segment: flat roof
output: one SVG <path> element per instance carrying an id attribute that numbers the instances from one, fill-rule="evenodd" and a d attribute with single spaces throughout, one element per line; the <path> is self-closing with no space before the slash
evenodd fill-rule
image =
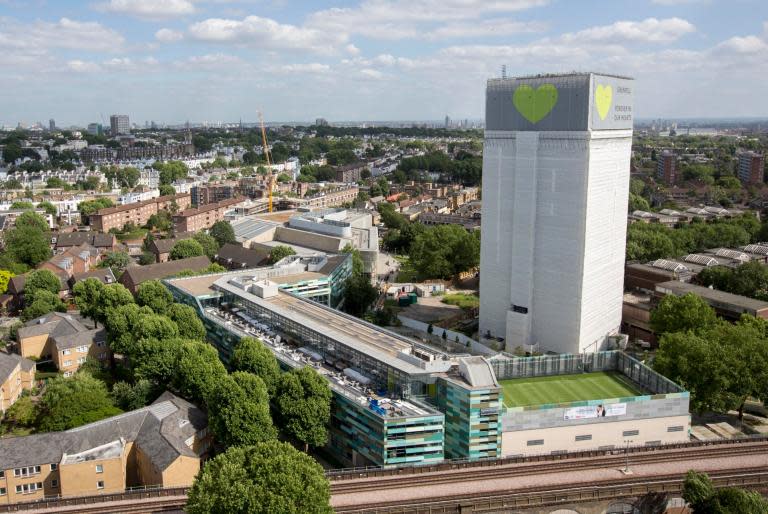
<path id="1" fill-rule="evenodd" d="M 633 397 L 643 394 L 642 389 L 619 372 L 594 372 L 574 374 L 517 378 L 498 381 L 503 389 L 503 401 L 506 407 L 518 407 L 535 405 L 565 403 L 579 401 Z"/>
<path id="2" fill-rule="evenodd" d="M 656 284 L 656 291 L 665 293 L 669 291 L 675 294 L 683 295 L 689 293 L 693 293 L 705 299 L 722 304 L 726 304 L 748 310 L 760 311 L 768 308 L 768 302 L 763 301 L 710 288 L 683 282 L 675 281 L 668 281 Z"/>
<path id="3" fill-rule="evenodd" d="M 445 366 L 427 369 L 418 365 L 399 357 L 400 351 L 411 355 L 411 350 L 417 342 L 412 343 L 389 332 L 356 320 L 330 308 L 324 308 L 318 304 L 281 291 L 275 296 L 267 299 L 261 298 L 228 283 L 229 277 L 222 277 L 214 283 L 215 287 L 228 292 L 326 336 L 341 344 L 371 357 L 391 367 L 410 375 L 420 375 L 449 370 L 451 364 L 446 355 L 436 351 L 431 351 L 437 360 L 445 356 Z M 420 347 L 420 351 L 424 352 L 424 348 Z"/>

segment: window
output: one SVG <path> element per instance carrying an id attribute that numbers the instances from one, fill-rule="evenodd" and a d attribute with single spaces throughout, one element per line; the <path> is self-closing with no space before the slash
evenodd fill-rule
<path id="1" fill-rule="evenodd" d="M 5 478 L 5 472 L 4 470 L 0 470 L 0 479 Z"/>
<path id="2" fill-rule="evenodd" d="M 104 481 L 97 481 L 97 489 L 104 489 Z"/>
<path id="3" fill-rule="evenodd" d="M 63 376 L 66 378 L 71 377 L 73 373 L 70 371 L 66 371 Z"/>
<path id="4" fill-rule="evenodd" d="M 0 496 L 3 496 L 7 494 L 7 491 L 5 487 L 0 487 Z"/>
<path id="5" fill-rule="evenodd" d="M 101 352 L 98 356 L 99 359 L 102 360 L 106 359 L 107 355 L 106 352 Z"/>
<path id="6" fill-rule="evenodd" d="M 58 488 L 58 480 L 54 479 L 52 479 L 51 483 L 51 487 L 54 488 Z"/>
<path id="7" fill-rule="evenodd" d="M 18 485 L 16 487 L 16 494 L 29 494 L 33 493 L 38 490 L 42 490 L 43 486 L 42 482 L 37 482 L 39 483 L 34 483 Z"/>
<path id="8" fill-rule="evenodd" d="M 545 444 L 543 439 L 538 439 L 536 440 L 528 440 L 527 442 L 527 446 L 536 446 Z"/>
<path id="9" fill-rule="evenodd" d="M 71 350 L 67 349 L 65 350 L 63 350 L 62 354 L 65 355 L 69 355 L 71 354 Z"/>
<path id="10" fill-rule="evenodd" d="M 103 465 L 99 464 L 97 464 L 96 467 L 96 473 L 103 473 Z"/>
<path id="11" fill-rule="evenodd" d="M 528 308 L 526 307 L 515 305 L 512 306 L 514 312 L 523 314 L 527 314 L 528 312 Z"/>
<path id="12" fill-rule="evenodd" d="M 52 471 L 56 471 L 58 466 L 56 463 L 54 463 L 50 465 L 50 470 Z"/>
<path id="13" fill-rule="evenodd" d="M 86 353 L 88 350 L 88 346 L 78 346 L 76 350 L 79 353 Z"/>
<path id="14" fill-rule="evenodd" d="M 640 435 L 639 434 L 639 430 L 626 430 L 628 431 L 623 431 L 623 437 L 627 437 Z"/>
<path id="15" fill-rule="evenodd" d="M 72 361 L 70 360 L 65 360 L 63 363 L 64 366 L 70 366 L 72 365 Z"/>
<path id="16" fill-rule="evenodd" d="M 100 341 L 96 343 L 98 348 L 104 347 L 105 343 L 104 341 Z"/>
<path id="17" fill-rule="evenodd" d="M 77 360 L 78 364 L 82 364 L 86 362 L 87 358 L 85 357 L 79 357 Z"/>
<path id="18" fill-rule="evenodd" d="M 579 435 L 575 436 L 575 441 L 588 441 L 592 440 L 592 436 L 591 434 L 588 434 L 584 435 Z"/>
<path id="19" fill-rule="evenodd" d="M 682 432 L 684 429 L 684 427 L 682 426 L 671 426 L 667 428 L 667 432 Z"/>
<path id="20" fill-rule="evenodd" d="M 18 468 L 14 469 L 14 477 L 25 477 L 41 473 L 41 466 L 30 466 L 28 467 Z"/>

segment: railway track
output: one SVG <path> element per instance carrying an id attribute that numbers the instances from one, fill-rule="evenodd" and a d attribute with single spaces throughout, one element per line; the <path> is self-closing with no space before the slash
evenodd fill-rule
<path id="1" fill-rule="evenodd" d="M 494 467 L 476 467 L 468 466 L 453 470 L 443 470 L 410 477 L 406 475 L 393 475 L 336 481 L 331 482 L 332 495 L 351 494 L 372 491 L 380 491 L 403 487 L 403 478 L 410 478 L 414 486 L 422 487 L 466 481 L 470 477 L 480 477 L 484 480 L 503 479 L 534 474 L 540 474 L 604 468 L 624 468 L 627 456 L 621 452 L 615 454 L 598 457 L 567 459 L 550 461 L 501 465 Z M 743 443 L 736 445 L 726 445 L 664 450 L 629 454 L 632 465 L 650 464 L 668 462 L 679 460 L 707 459 L 764 453 L 768 462 L 768 440 L 752 443 Z"/>
<path id="2" fill-rule="evenodd" d="M 363 506 L 338 506 L 333 510 L 338 514 L 408 514 L 415 513 L 446 514 L 465 512 L 507 512 L 512 509 L 526 509 L 540 507 L 551 507 L 599 501 L 603 502 L 622 499 L 638 498 L 651 494 L 680 494 L 684 478 L 678 474 L 654 477 L 654 480 L 625 478 L 602 482 L 598 484 L 588 482 L 578 483 L 557 489 L 533 487 L 509 493 L 489 494 L 484 492 L 459 495 L 449 498 L 444 497 L 433 501 L 406 500 L 369 503 Z M 708 474 L 717 487 L 744 487 L 754 489 L 766 489 L 768 485 L 768 470 L 763 467 L 732 472 L 715 472 Z"/>

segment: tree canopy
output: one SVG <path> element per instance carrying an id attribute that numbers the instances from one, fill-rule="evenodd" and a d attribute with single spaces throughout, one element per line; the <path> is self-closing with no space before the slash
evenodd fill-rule
<path id="1" fill-rule="evenodd" d="M 23 213 L 17 218 L 15 227 L 7 232 L 4 237 L 5 252 L 10 260 L 31 267 L 35 267 L 42 262 L 48 260 L 51 256 L 49 228 L 47 222 L 37 213 L 29 211 Z"/>
<path id="2" fill-rule="evenodd" d="M 193 239 L 185 239 L 175 243 L 170 252 L 170 260 L 177 260 L 204 255 L 204 250 L 201 244 L 197 241 Z"/>
<path id="3" fill-rule="evenodd" d="M 228 243 L 236 243 L 236 240 L 234 230 L 229 222 L 224 220 L 221 220 L 214 223 L 209 231 L 209 233 L 217 242 L 220 247 Z"/>
<path id="4" fill-rule="evenodd" d="M 330 421 L 331 397 L 331 391 L 326 379 L 319 375 L 312 367 L 306 367 L 295 369 L 281 375 L 278 381 L 275 400 L 280 425 L 283 430 L 305 444 L 305 452 L 310 446 L 317 447 L 323 446 L 328 440 L 327 427 Z"/>
<path id="5" fill-rule="evenodd" d="M 416 236 L 410 248 L 411 263 L 421 279 L 439 278 L 449 279 L 461 272 L 466 271 L 479 265 L 480 247 L 479 232 L 469 232 L 459 225 L 438 225 L 429 228 Z"/>
<path id="6" fill-rule="evenodd" d="M 218 442 L 227 446 L 242 446 L 270 440 L 276 438 L 276 431 L 272 423 L 269 410 L 269 401 L 266 387 L 262 379 L 250 373 L 244 372 L 236 372 L 231 375 L 227 375 L 217 382 L 208 397 L 206 402 L 209 408 L 209 424 Z"/>
<path id="7" fill-rule="evenodd" d="M 59 377 L 54 378 L 48 382 L 39 403 L 39 428 L 44 431 L 56 431 L 65 430 L 111 416 L 118 414 L 122 411 L 115 407 L 103 382 L 84 372 L 80 372 L 69 378 Z"/>
<path id="8" fill-rule="evenodd" d="M 203 249 L 204 255 L 210 258 L 208 259 L 213 259 L 218 252 L 219 248 L 219 245 L 216 239 L 212 236 L 203 232 L 198 232 L 192 238 L 199 243 Z"/>
<path id="9" fill-rule="evenodd" d="M 279 365 L 274 355 L 262 342 L 255 338 L 251 337 L 245 337 L 240 340 L 233 353 L 230 363 L 233 370 L 249 372 L 261 378 L 264 382 L 270 395 L 273 396 L 281 373 Z"/>
<path id="10" fill-rule="evenodd" d="M 763 514 L 768 511 L 768 501 L 759 493 L 738 488 L 730 487 L 715 489 L 710 478 L 706 474 L 690 470 L 687 474 L 683 486 L 682 497 L 691 507 L 694 514 L 729 514 L 733 513 L 746 514 Z"/>
<path id="11" fill-rule="evenodd" d="M 149 306 L 155 313 L 162 314 L 166 314 L 173 303 L 173 296 L 163 284 L 158 280 L 148 280 L 139 285 L 136 294 L 136 302 L 141 306 Z"/>
<path id="12" fill-rule="evenodd" d="M 322 468 L 313 458 L 300 452 L 287 443 L 276 441 L 266 441 L 253 446 L 233 447 L 206 463 L 190 490 L 186 510 L 190 514 L 330 514 L 330 487 Z"/>
<path id="13" fill-rule="evenodd" d="M 273 247 L 270 253 L 269 258 L 269 263 L 273 264 L 279 261 L 288 256 L 296 254 L 295 250 L 291 247 L 284 245 L 278 245 Z"/>
<path id="14" fill-rule="evenodd" d="M 689 293 L 682 296 L 666 295 L 651 313 L 650 321 L 652 329 L 658 334 L 676 332 L 701 331 L 713 326 L 718 321 L 714 310 L 700 296 Z"/>

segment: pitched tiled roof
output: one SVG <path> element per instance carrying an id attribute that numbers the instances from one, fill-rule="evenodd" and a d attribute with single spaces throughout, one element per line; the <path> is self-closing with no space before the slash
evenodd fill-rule
<path id="1" fill-rule="evenodd" d="M 87 332 L 88 330 L 79 319 L 71 314 L 55 312 L 53 312 L 37 318 L 36 318 L 25 323 L 23 327 L 19 328 L 18 333 L 19 338 L 25 338 L 44 334 L 48 334 L 51 337 L 60 337 L 83 332 Z"/>
<path id="2" fill-rule="evenodd" d="M 29 370 L 34 366 L 35 362 L 15 354 L 9 354 L 4 352 L 0 352 L 0 383 L 4 382 L 17 366 L 20 365 L 23 370 Z"/>
<path id="3" fill-rule="evenodd" d="M 269 252 L 245 248 L 240 244 L 227 243 L 221 247 L 216 256 L 217 261 L 225 265 L 248 268 L 256 267 L 269 257 Z"/>
<path id="4" fill-rule="evenodd" d="M 202 270 L 210 265 L 210 260 L 205 256 L 199 256 L 186 259 L 176 260 L 144 266 L 131 267 L 126 270 L 121 278 L 121 283 L 129 279 L 134 284 L 139 284 L 145 281 L 169 277 L 182 271 L 190 269 L 194 271 Z"/>
<path id="5" fill-rule="evenodd" d="M 62 432 L 56 432 L 0 439 L 0 469 L 5 470 L 20 467 L 53 463 L 60 463 L 65 456 L 69 459 L 77 459 L 77 454 L 108 444 L 122 441 L 135 443 L 150 460 L 156 469 L 163 471 L 180 456 L 194 457 L 198 456 L 185 442 L 207 426 L 207 416 L 202 409 L 170 393 L 166 392 L 151 405 L 143 408 Z"/>

